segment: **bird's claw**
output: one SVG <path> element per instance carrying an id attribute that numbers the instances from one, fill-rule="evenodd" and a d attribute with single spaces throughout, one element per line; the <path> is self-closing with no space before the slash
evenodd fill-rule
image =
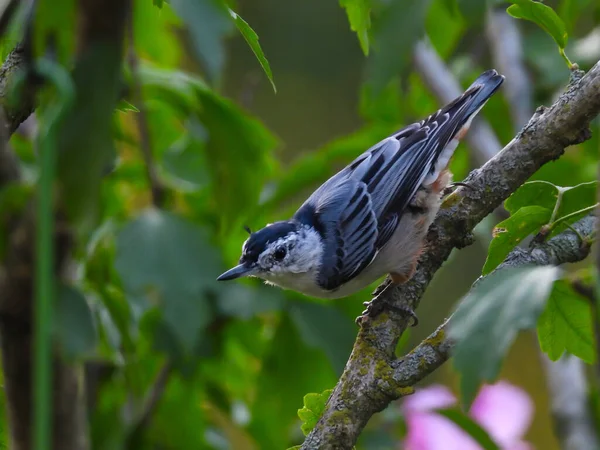
<path id="1" fill-rule="evenodd" d="M 449 195 L 458 187 L 463 187 L 467 189 L 473 189 L 471 188 L 473 187 L 466 183 L 462 182 L 451 182 L 444 190 L 443 195 L 444 197 Z"/>
<path id="2" fill-rule="evenodd" d="M 370 301 L 362 303 L 367 308 L 355 319 L 356 324 L 360 326 L 366 318 L 375 318 L 386 309 L 396 313 L 404 317 L 409 317 L 411 321 L 410 327 L 418 326 L 419 320 L 415 312 L 410 307 L 404 306 L 397 306 L 391 304 L 381 297 L 381 293 Z"/>

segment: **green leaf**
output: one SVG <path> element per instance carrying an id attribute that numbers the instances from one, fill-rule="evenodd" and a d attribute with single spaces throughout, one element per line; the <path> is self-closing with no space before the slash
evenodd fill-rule
<path id="1" fill-rule="evenodd" d="M 546 181 L 532 181 L 526 183 L 507 199 L 504 206 L 511 214 L 515 214 L 521 208 L 534 205 L 545 208 L 554 212 L 554 216 L 553 220 L 556 221 L 562 218 L 595 205 L 596 199 L 597 181 L 581 183 L 575 186 L 567 187 L 557 186 Z M 568 224 L 572 224 L 588 213 L 583 211 L 583 213 L 574 215 L 563 221 L 552 230 L 550 237 L 555 235 L 565 230 Z M 557 201 L 561 202 L 556 209 Z"/>
<path id="2" fill-rule="evenodd" d="M 458 409 L 449 408 L 449 409 L 436 410 L 436 412 L 450 420 L 464 431 L 476 441 L 480 445 L 483 450 L 501 450 L 484 428 L 468 416 Z"/>
<path id="3" fill-rule="evenodd" d="M 84 295 L 78 290 L 69 286 L 64 285 L 59 288 L 59 292 L 55 311 L 54 330 L 57 342 L 65 357 L 70 358 L 74 358 L 86 356 L 91 356 L 96 348 L 98 340 L 96 325 L 94 318 Z"/>
<path id="4" fill-rule="evenodd" d="M 498 374 L 502 360 L 520 330 L 533 328 L 551 292 L 552 286 L 560 271 L 556 266 L 504 268 L 496 271 L 484 278 L 464 297 L 450 321 L 449 336 L 457 342 L 454 354 L 454 365 L 461 375 L 461 396 L 465 405 L 471 403 L 481 382 L 492 382 Z"/>
<path id="5" fill-rule="evenodd" d="M 178 14 L 185 22 L 198 58 L 205 69 L 209 79 L 214 82 L 219 79 L 223 69 L 225 60 L 225 46 L 223 40 L 233 30 L 233 24 L 228 9 L 222 0 L 173 0 L 172 5 Z"/>
<path id="6" fill-rule="evenodd" d="M 326 353 L 332 364 L 336 373 L 341 374 L 351 351 L 356 332 L 354 323 L 336 309 L 330 306 L 312 302 L 304 301 L 300 302 L 293 302 L 290 306 L 289 314 L 307 345 L 321 349 Z"/>
<path id="7" fill-rule="evenodd" d="M 173 333 L 188 350 L 196 344 L 200 332 L 210 319 L 210 310 L 207 301 L 207 292 L 216 289 L 215 279 L 218 275 L 221 266 L 220 257 L 209 243 L 204 230 L 172 214 L 160 210 L 150 209 L 124 227 L 118 234 L 115 267 L 122 280 L 129 301 L 148 306 L 158 306 L 166 323 Z"/>
<path id="8" fill-rule="evenodd" d="M 361 49 L 367 57 L 369 53 L 369 39 L 368 32 L 371 26 L 370 11 L 371 9 L 370 0 L 339 0 L 340 6 L 345 8 L 352 31 L 356 32 L 360 43 Z"/>
<path id="9" fill-rule="evenodd" d="M 425 17 L 430 1 L 426 0 L 398 0 L 390 3 L 380 15 L 378 20 L 373 24 L 373 32 L 375 53 L 369 58 L 367 70 L 368 82 L 374 88 L 376 92 L 384 88 L 395 75 L 405 75 L 410 64 L 414 44 L 424 35 L 424 27 Z"/>
<path id="10" fill-rule="evenodd" d="M 493 234 L 494 237 L 490 243 L 487 258 L 484 267 L 482 271 L 482 275 L 486 275 L 499 266 L 513 249 L 524 239 L 531 234 L 539 230 L 541 227 L 549 222 L 551 215 L 551 210 L 538 206 L 527 206 L 521 208 L 507 219 L 497 224 L 494 229 Z"/>
<path id="11" fill-rule="evenodd" d="M 552 8 L 540 2 L 529 0 L 508 0 L 513 4 L 506 10 L 510 15 L 516 18 L 528 20 L 534 22 L 548 33 L 555 41 L 562 50 L 566 47 L 568 36 L 565 24 Z"/>
<path id="12" fill-rule="evenodd" d="M 159 8 L 160 9 L 162 9 L 164 2 L 164 0 L 153 0 L 153 5 Z"/>
<path id="13" fill-rule="evenodd" d="M 206 89 L 196 89 L 197 95 L 200 105 L 196 112 L 197 117 L 206 129 L 209 136 L 206 146 L 207 161 L 212 181 L 212 198 L 221 220 L 220 229 L 223 237 L 235 226 L 240 226 L 251 210 L 255 209 L 264 183 L 270 174 L 273 161 L 271 154 L 277 143 L 275 137 L 256 119 L 245 114 L 230 101 Z"/>
<path id="14" fill-rule="evenodd" d="M 125 112 L 140 112 L 139 109 L 132 104 L 125 100 L 120 100 L 116 108 L 118 111 Z"/>
<path id="15" fill-rule="evenodd" d="M 504 207 L 512 214 L 522 207 L 536 205 L 550 210 L 551 212 L 554 209 L 558 196 L 559 187 L 551 183 L 544 181 L 531 181 L 525 183 L 505 201 Z"/>
<path id="16" fill-rule="evenodd" d="M 272 73 L 268 60 L 267 60 L 259 43 L 259 38 L 257 34 L 242 17 L 230 9 L 229 11 L 235 22 L 238 29 L 252 50 L 268 78 L 273 88 L 274 92 L 277 92 Z"/>
<path id="17" fill-rule="evenodd" d="M 566 216 L 593 206 L 596 202 L 596 198 L 598 182 L 594 181 L 579 184 L 575 186 L 562 188 L 563 192 L 562 199 L 555 218 L 556 221 Z M 585 212 L 580 214 L 576 214 L 563 221 L 554 228 L 550 236 L 553 236 L 563 231 L 567 228 L 567 224 L 571 224 L 577 221 L 590 212 Z"/>
<path id="18" fill-rule="evenodd" d="M 304 396 L 304 407 L 298 410 L 298 416 L 303 422 L 301 429 L 306 437 L 315 426 L 323 413 L 326 404 L 333 390 L 329 389 L 321 393 L 309 393 Z"/>
<path id="19" fill-rule="evenodd" d="M 580 358 L 589 363 L 593 363 L 595 359 L 595 352 L 593 340 L 592 317 L 590 303 L 574 291 L 566 281 L 558 280 L 555 284 L 545 309 L 542 313 L 537 324 L 537 332 L 541 349 L 554 361 L 558 360 L 562 355 L 566 351 Z"/>

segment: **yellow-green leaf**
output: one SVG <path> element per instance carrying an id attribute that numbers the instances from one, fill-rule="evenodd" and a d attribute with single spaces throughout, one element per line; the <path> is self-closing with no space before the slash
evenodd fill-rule
<path id="1" fill-rule="evenodd" d="M 345 8 L 352 31 L 356 32 L 362 50 L 365 55 L 369 55 L 369 40 L 368 31 L 371 25 L 370 14 L 370 0 L 340 0 L 340 6 Z"/>
<path id="2" fill-rule="evenodd" d="M 314 427 L 323 413 L 327 401 L 333 390 L 329 389 L 321 393 L 309 393 L 304 396 L 304 407 L 298 410 L 298 416 L 303 422 L 301 428 L 304 434 L 307 436 Z"/>

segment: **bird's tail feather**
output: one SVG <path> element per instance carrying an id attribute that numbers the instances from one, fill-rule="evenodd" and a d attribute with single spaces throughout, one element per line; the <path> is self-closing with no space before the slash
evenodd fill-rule
<path id="1" fill-rule="evenodd" d="M 504 76 L 497 73 L 497 71 L 492 69 L 482 73 L 468 88 L 463 95 L 468 95 L 469 92 L 476 91 L 469 104 L 468 110 L 466 112 L 467 116 L 477 113 L 487 101 L 496 91 L 504 81 Z"/>

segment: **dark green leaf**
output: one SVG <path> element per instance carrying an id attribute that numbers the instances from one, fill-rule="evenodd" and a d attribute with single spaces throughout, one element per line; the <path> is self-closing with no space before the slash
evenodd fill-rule
<path id="1" fill-rule="evenodd" d="M 233 22 L 227 8 L 222 0 L 173 0 L 172 4 L 179 15 L 186 23 L 188 31 L 192 38 L 193 45 L 199 59 L 205 69 L 210 80 L 214 82 L 219 79 L 223 69 L 225 60 L 225 48 L 223 40 L 233 30 Z"/>
<path id="2" fill-rule="evenodd" d="M 273 135 L 257 120 L 246 115 L 230 101 L 205 89 L 196 89 L 200 106 L 197 112 L 197 117 L 207 130 L 209 137 L 206 147 L 207 159 L 213 181 L 213 198 L 221 219 L 221 230 L 224 235 L 234 226 L 240 226 L 249 210 L 255 209 L 264 183 L 270 172 L 272 162 L 271 153 L 277 143 Z"/>
<path id="3" fill-rule="evenodd" d="M 454 353 L 454 365 L 461 375 L 461 394 L 464 404 L 471 404 L 481 382 L 493 382 L 499 371 L 501 362 L 519 330 L 533 328 L 551 291 L 553 284 L 559 273 L 559 268 L 551 266 L 531 266 L 525 267 L 499 269 L 481 280 L 460 303 L 450 322 L 449 336 L 457 341 Z"/>
<path id="4" fill-rule="evenodd" d="M 55 311 L 54 332 L 57 342 L 65 357 L 70 358 L 74 358 L 86 356 L 91 356 L 95 349 L 97 344 L 97 334 L 95 321 L 89 306 L 83 294 L 78 290 L 72 287 L 63 285 L 59 288 L 59 292 Z"/>
<path id="5" fill-rule="evenodd" d="M 238 29 L 250 47 L 268 78 L 275 93 L 277 90 L 273 78 L 272 72 L 268 61 L 264 54 L 259 42 L 259 38 L 255 31 L 236 13 L 230 9 L 230 13 L 233 18 Z"/>
<path id="6" fill-rule="evenodd" d="M 341 374 L 348 358 L 355 338 L 355 324 L 337 310 L 328 305 L 305 301 L 301 302 L 293 302 L 290 306 L 289 314 L 299 331 L 303 339 L 309 346 L 319 348 L 326 353 L 337 373 Z"/>
<path id="7" fill-rule="evenodd" d="M 538 206 L 527 206 L 521 208 L 507 219 L 497 224 L 493 232 L 494 237 L 490 244 L 486 261 L 482 273 L 484 275 L 488 274 L 503 262 L 513 248 L 529 235 L 538 231 L 541 227 L 549 222 L 552 213 L 549 209 Z"/>
<path id="8" fill-rule="evenodd" d="M 547 32 L 555 41 L 562 50 L 566 47 L 568 36 L 565 24 L 552 8 L 540 2 L 531 0 L 508 0 L 513 4 L 506 10 L 510 15 L 516 18 L 528 20 L 534 22 Z"/>
<path id="9" fill-rule="evenodd" d="M 208 241 L 203 230 L 176 216 L 163 211 L 151 209 L 124 227 L 117 236 L 117 249 L 115 267 L 123 282 L 129 301 L 143 301 L 149 305 L 159 306 L 165 321 L 186 349 L 191 349 L 196 342 L 200 332 L 210 319 L 210 311 L 206 296 L 208 291 L 216 288 L 215 278 L 219 275 L 220 259 Z"/>
<path id="10" fill-rule="evenodd" d="M 558 280 L 555 284 L 545 309 L 539 318 L 537 325 L 537 331 L 541 349 L 554 361 L 558 360 L 562 355 L 566 351 L 590 363 L 595 360 L 595 351 L 593 341 L 592 319 L 590 303 L 574 291 L 566 281 Z"/>
<path id="11" fill-rule="evenodd" d="M 326 404 L 333 390 L 329 389 L 321 393 L 309 393 L 304 396 L 304 407 L 298 410 L 298 417 L 303 421 L 301 428 L 304 434 L 307 436 L 314 427 L 323 413 Z"/>
<path id="12" fill-rule="evenodd" d="M 157 6 L 158 8 L 162 9 L 164 2 L 164 0 L 153 0 L 153 5 Z"/>
<path id="13" fill-rule="evenodd" d="M 424 20 L 430 0 L 398 0 L 390 3 L 380 15 L 373 27 L 374 46 L 376 51 L 370 58 L 367 70 L 368 76 L 368 83 L 372 85 L 376 92 L 384 88 L 395 75 L 404 75 L 409 67 L 412 56 L 413 46 L 424 35 Z"/>
<path id="14" fill-rule="evenodd" d="M 512 214 L 522 207 L 536 205 L 550 210 L 551 212 L 554 209 L 558 196 L 559 187 L 551 183 L 544 181 L 531 181 L 524 184 L 507 199 L 504 205 L 507 210 Z"/>
<path id="15" fill-rule="evenodd" d="M 498 446 L 490 436 L 487 431 L 471 418 L 458 409 L 443 409 L 441 410 L 436 410 L 436 412 L 450 420 L 469 435 L 480 445 L 483 450 L 500 450 Z"/>
<path id="16" fill-rule="evenodd" d="M 369 39 L 368 32 L 371 26 L 370 11 L 371 9 L 370 0 L 339 0 L 341 7 L 345 8 L 352 31 L 356 32 L 359 40 L 362 51 L 365 55 L 369 55 Z"/>

